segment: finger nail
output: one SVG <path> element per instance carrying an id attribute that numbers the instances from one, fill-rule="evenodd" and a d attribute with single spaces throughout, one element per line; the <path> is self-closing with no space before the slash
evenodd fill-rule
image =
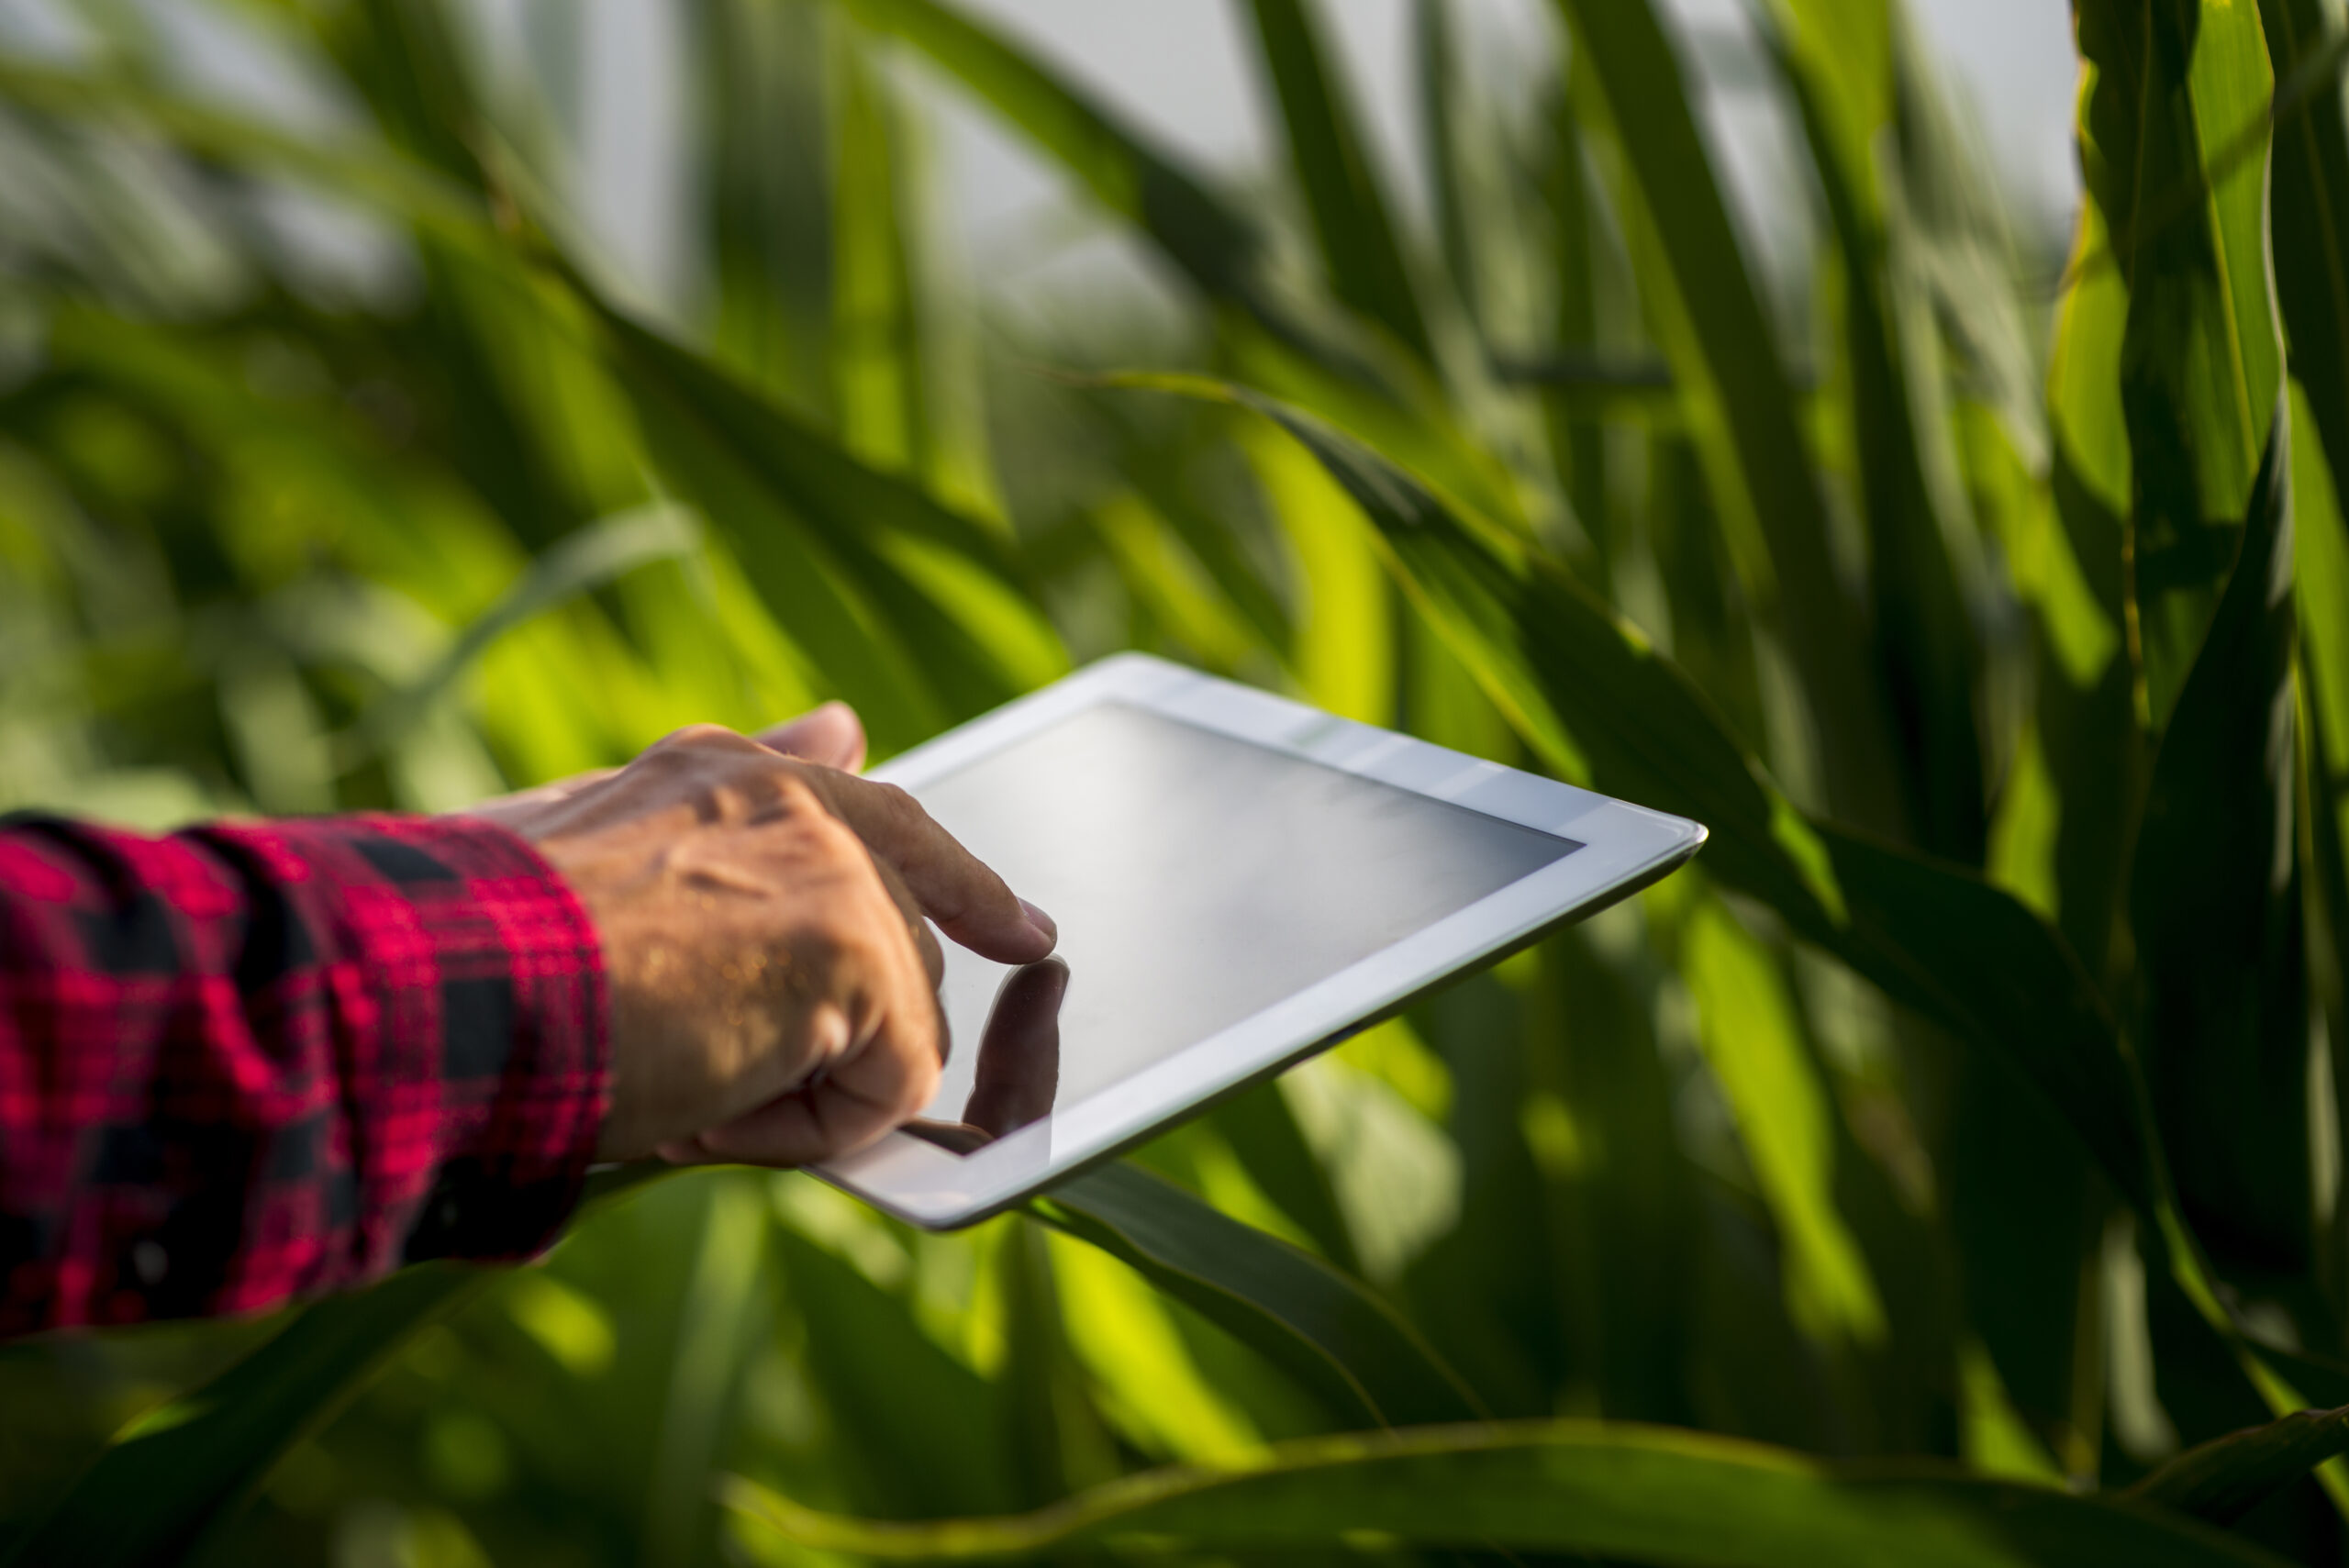
<path id="1" fill-rule="evenodd" d="M 1052 917 L 1038 906 L 1023 898 L 1019 900 L 1031 925 L 1048 939 L 1057 941 L 1057 928 Z"/>

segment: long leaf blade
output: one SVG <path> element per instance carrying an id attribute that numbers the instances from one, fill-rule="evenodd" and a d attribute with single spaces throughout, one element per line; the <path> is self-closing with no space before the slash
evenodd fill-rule
<path id="1" fill-rule="evenodd" d="M 1339 298 L 1425 358 L 1432 357 L 1426 323 L 1365 140 L 1341 77 L 1332 72 L 1319 31 L 1304 0 L 1252 0 L 1252 9 L 1264 62 L 1286 129 L 1291 163 L 1306 201 L 1325 271 Z"/>
<path id="2" fill-rule="evenodd" d="M 893 1526 L 816 1513 L 738 1477 L 728 1485 L 728 1504 L 799 1545 L 885 1559 L 988 1560 L 1158 1539 L 1209 1550 L 1319 1546 L 1343 1534 L 1414 1545 L 1558 1551 L 1613 1561 L 1724 1564 L 1750 1568 L 1863 1568 L 1895 1561 L 1917 1568 L 2012 1568 L 2106 1560 L 2153 1568 L 2211 1568 L 2278 1562 L 2260 1548 L 2194 1522 L 2121 1502 L 1990 1479 L 1932 1464 L 1842 1468 L 1784 1450 L 1663 1428 L 1562 1421 L 1330 1438 L 1275 1447 L 1254 1461 L 1212 1471 L 1152 1471 L 1097 1488 L 1058 1508 L 1018 1518 Z"/>
<path id="3" fill-rule="evenodd" d="M 1681 64 L 1666 23 L 1650 0 L 1558 0 L 1577 50 L 1590 60 L 1588 100 L 1619 147 L 1631 178 L 1621 200 L 1653 230 L 1662 267 L 1643 280 L 1676 379 L 1687 400 L 1725 532 L 1754 534 L 1765 542 L 1772 583 L 1747 585 L 1779 606 L 1779 626 L 1820 725 L 1831 797 L 1841 814 L 1883 831 L 1899 829 L 1894 771 L 1885 746 L 1886 713 L 1872 662 L 1864 657 L 1852 602 L 1831 559 L 1825 501 L 1810 466 L 1789 380 L 1697 123 Z"/>
<path id="4" fill-rule="evenodd" d="M 2129 1488 L 2128 1495 L 2221 1526 L 2230 1525 L 2277 1491 L 2349 1449 L 2349 1406 L 2339 1408 L 2297 1412 L 2268 1424 L 2220 1437 L 2180 1453 Z"/>
<path id="5" fill-rule="evenodd" d="M 1401 1316 L 1364 1287 L 1310 1254 L 1228 1218 L 1165 1181 L 1127 1164 L 1107 1166 L 1057 1189 L 1038 1209 L 1046 1221 L 1111 1253 L 1295 1375 L 1335 1410 L 1386 1426 L 1470 1419 L 1483 1414 L 1473 1396 Z"/>
<path id="6" fill-rule="evenodd" d="M 1511 557 L 1505 540 L 1458 517 L 1415 479 L 1329 427 L 1262 395 L 1195 377 L 1130 377 L 1128 383 L 1247 406 L 1272 418 L 1324 462 L 1381 532 L 1398 579 L 1547 762 L 1587 766 L 1599 788 L 1704 821 L 1712 831 L 1706 865 L 1717 878 L 1777 909 L 1799 934 L 1842 959 L 1863 976 L 2013 1066 L 2045 1096 L 2119 1186 L 2151 1214 L 2160 1189 L 2151 1147 L 2135 1118 L 2139 1091 L 2107 1009 L 2061 938 L 2013 896 L 1976 877 L 1834 825 L 1804 818 L 1738 742 L 1701 693 L 1636 631 L 1542 556 Z"/>
<path id="7" fill-rule="evenodd" d="M 1203 295 L 1274 315 L 1263 293 L 1264 239 L 1257 227 L 1106 107 L 952 6 L 931 0 L 845 0 L 849 10 L 866 27 L 905 40 L 963 83 L 1071 172 L 1104 206 L 1138 223 Z"/>
<path id="8" fill-rule="evenodd" d="M 319 1428 L 403 1346 L 411 1333 L 480 1292 L 495 1276 L 484 1271 L 437 1263 L 410 1268 L 367 1292 L 322 1301 L 298 1313 L 284 1330 L 207 1384 L 142 1418 L 101 1454 L 43 1521 L 19 1540 L 5 1562 L 12 1568 L 156 1568 L 181 1562 L 208 1529 L 236 1511 L 295 1441 Z"/>
<path id="9" fill-rule="evenodd" d="M 1000 533 L 939 503 L 912 483 L 860 462 L 811 424 L 766 401 L 722 369 L 590 295 L 607 341 L 617 379 L 635 406 L 662 474 L 694 501 L 737 552 L 759 589 L 843 691 L 858 703 L 885 745 L 900 747 L 1063 672 L 1067 656 L 1031 603 L 1008 587 L 1016 567 Z"/>
<path id="10" fill-rule="evenodd" d="M 2132 873 L 2130 905 L 2145 993 L 2142 1035 L 2145 1070 L 2185 1215 L 2223 1263 L 2305 1266 L 2310 1229 L 2306 1097 L 2307 1051 L 2301 887 L 2297 849 L 2294 668 L 2296 639 L 2288 418 L 2277 416 L 2244 523 L 2239 556 L 2209 631 L 2180 693 L 2153 772 Z"/>

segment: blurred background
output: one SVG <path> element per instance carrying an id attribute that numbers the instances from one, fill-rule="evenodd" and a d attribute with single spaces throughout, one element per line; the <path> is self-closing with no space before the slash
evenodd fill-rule
<path id="1" fill-rule="evenodd" d="M 1881 828 L 2058 912 L 2056 787 L 2038 716 L 2102 679 L 2119 634 L 2057 528 L 2042 374 L 2079 206 L 2070 16 L 2059 0 L 1800 6 L 1682 0 L 1665 14 L 1734 231 L 1715 283 L 1664 270 L 1603 96 L 1552 7 L 1531 0 L 963 0 L 982 43 L 899 0 L 0 0 L 0 807 L 50 806 L 157 828 L 217 811 L 435 810 L 624 757 L 686 721 L 756 726 L 841 695 L 864 712 L 881 756 L 1101 653 L 1138 646 L 1509 762 L 1565 772 L 1395 587 L 1356 506 L 1306 454 L 1232 408 L 1075 379 L 1121 368 L 1206 372 L 1309 406 L 1552 554 L 1692 675 L 1799 805 L 1868 818 L 1837 786 L 1833 700 L 1796 626 L 1813 606 L 1729 494 L 1680 344 L 1698 290 L 1750 291 L 1820 487 L 1833 581 L 1902 625 L 1888 590 L 1853 300 L 1879 290 L 1901 341 L 1912 489 L 1964 671 L 1955 751 L 1928 737 Z M 2032 1477 L 2125 1481 L 2178 1443 L 2154 1378 L 2134 1233 L 2070 1147 L 1980 1086 L 1947 1040 L 1698 871 L 1508 962 L 1137 1155 L 1222 1210 L 1356 1272 L 1407 1312 L 1497 1415 L 1597 1415 L 1696 1425 L 1836 1454 L 1931 1453 Z M 739 1473 L 810 1506 L 891 1517 L 1024 1508 L 1112 1475 L 1344 1424 L 1307 1388 L 1107 1255 L 1015 1216 L 951 1237 L 916 1234 L 800 1175 L 716 1171 L 673 1179 L 612 1207 L 429 1328 L 262 1484 L 212 1559 L 416 1567 L 821 1561 L 712 1502 L 712 1477 Z M 161 1328 L 0 1346 L 0 1530 L 22 1528 L 116 1429 L 266 1338 L 275 1322 Z M 629 320 L 691 347 L 708 385 L 627 335 Z"/>

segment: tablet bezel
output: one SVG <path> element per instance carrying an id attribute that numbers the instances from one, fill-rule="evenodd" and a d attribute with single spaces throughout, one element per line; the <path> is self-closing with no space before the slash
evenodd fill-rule
<path id="1" fill-rule="evenodd" d="M 1553 928 L 1655 882 L 1698 851 L 1707 832 L 1700 825 L 1451 751 L 1138 653 L 1111 656 L 898 756 L 871 773 L 920 796 L 924 785 L 1094 706 L 1117 702 L 1579 842 L 1584 847 L 1199 1042 L 968 1154 L 957 1154 L 900 1130 L 852 1156 L 812 1168 L 818 1176 L 921 1229 L 948 1229 L 980 1221 L 1385 1017 L 1471 964 L 1516 950 Z"/>

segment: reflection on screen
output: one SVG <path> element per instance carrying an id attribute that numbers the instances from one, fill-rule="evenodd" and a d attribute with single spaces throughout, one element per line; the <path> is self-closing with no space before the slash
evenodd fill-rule
<path id="1" fill-rule="evenodd" d="M 948 942 L 943 999 L 956 1050 L 928 1118 L 964 1125 L 964 1148 L 1075 1102 L 1231 1025 L 1581 848 L 1578 843 L 1119 704 L 1089 708 L 917 791 L 932 816 L 1059 925 L 1059 962 L 1012 972 Z"/>

